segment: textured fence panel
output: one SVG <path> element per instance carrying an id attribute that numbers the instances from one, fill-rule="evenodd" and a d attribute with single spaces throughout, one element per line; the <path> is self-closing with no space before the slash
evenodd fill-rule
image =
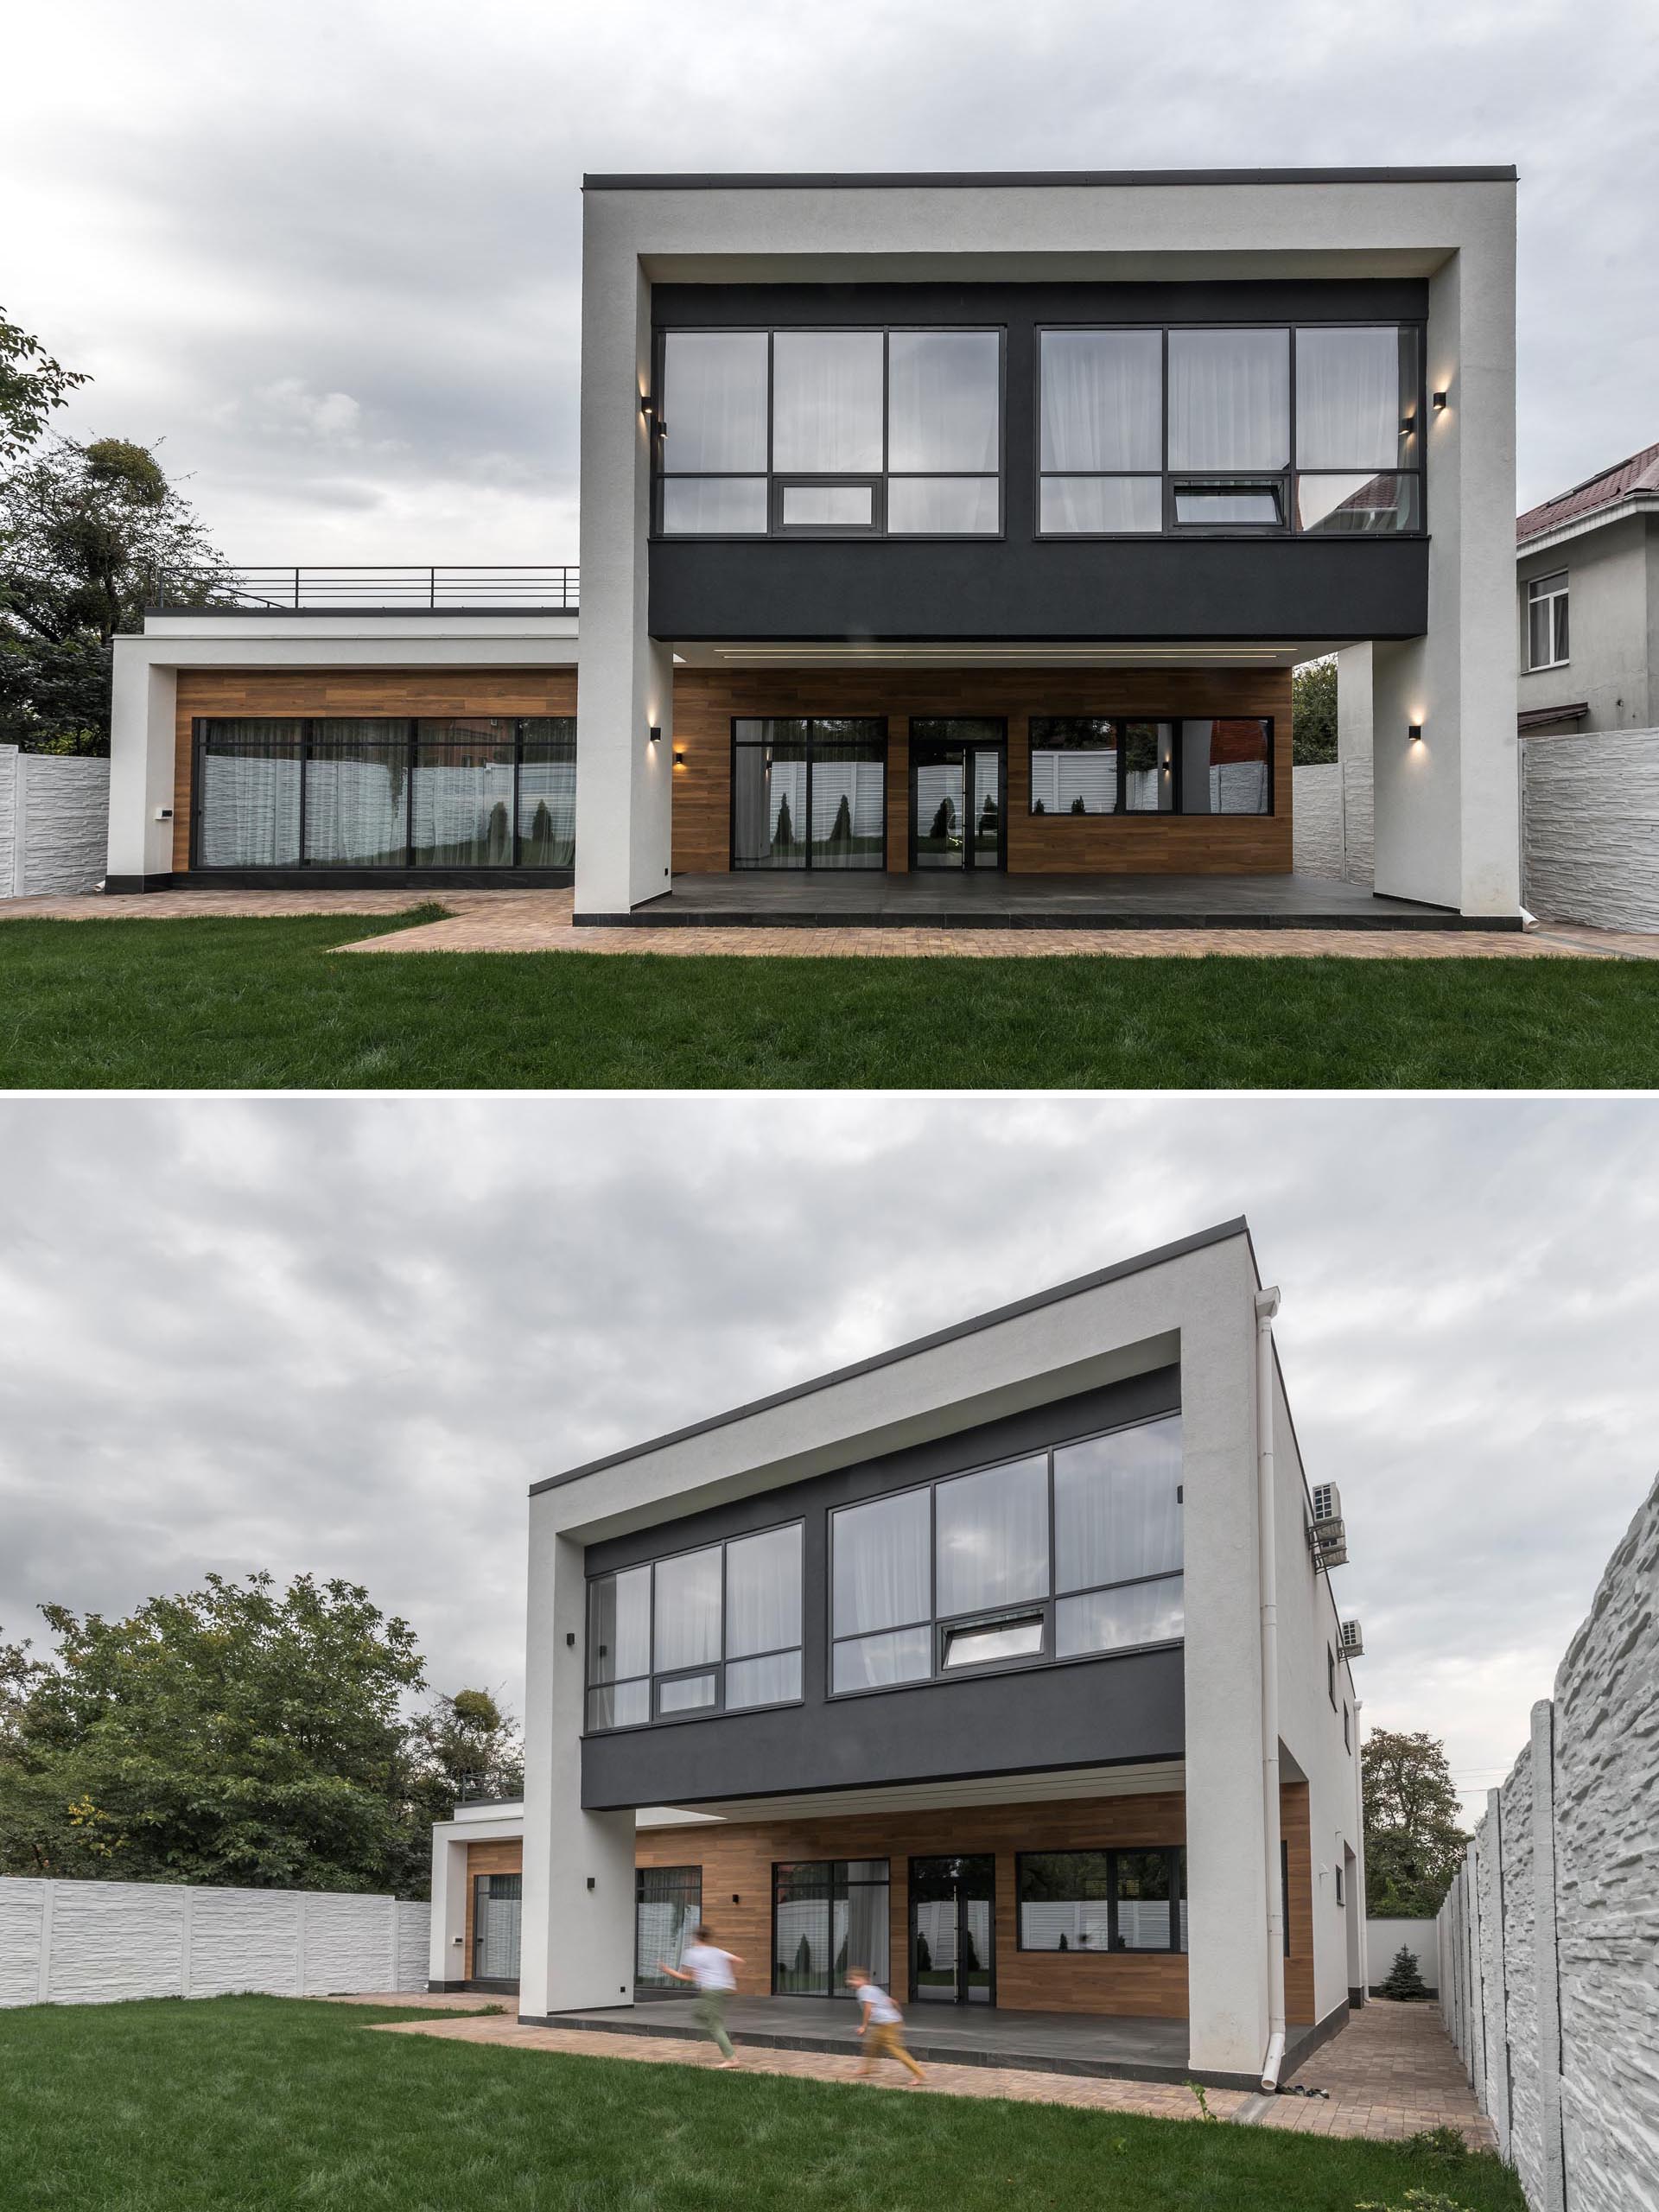
<path id="1" fill-rule="evenodd" d="M 109 764 L 106 760 L 22 753 L 10 745 L 0 747 L 0 896 L 94 890 L 105 871 L 108 810 Z"/>
<path id="2" fill-rule="evenodd" d="M 429 1907 L 386 1897 L 193 1887 L 180 1885 L 38 1880 L 0 1878 L 0 2005 L 103 2002 L 149 1996 L 207 1996 L 245 1991 L 278 1994 L 340 1994 L 426 1988 Z"/>
<path id="3" fill-rule="evenodd" d="M 1402 1945 L 1415 1956 L 1422 1979 L 1432 1994 L 1438 1992 L 1440 1974 L 1436 1923 L 1434 1920 L 1368 1916 L 1366 1946 L 1370 1986 L 1376 1991 L 1386 1978 Z"/>
<path id="4" fill-rule="evenodd" d="M 1556 1675 L 1554 1697 L 1535 1708 L 1533 1737 L 1477 1828 L 1476 1845 L 1442 1907 L 1439 1929 L 1446 1974 L 1440 2002 L 1450 2029 L 1535 2212 L 1659 2212 L 1659 1483 L 1656 1484 L 1602 1577 L 1589 1615 L 1573 1638 Z"/>
<path id="5" fill-rule="evenodd" d="M 1659 930 L 1659 730 L 1529 738 L 1522 741 L 1523 903 L 1542 919 L 1580 922 L 1615 929 Z"/>
<path id="6" fill-rule="evenodd" d="M 1297 873 L 1321 878 L 1341 879 L 1344 864 L 1342 780 L 1343 771 L 1336 763 L 1295 766 L 1293 771 L 1293 865 Z"/>

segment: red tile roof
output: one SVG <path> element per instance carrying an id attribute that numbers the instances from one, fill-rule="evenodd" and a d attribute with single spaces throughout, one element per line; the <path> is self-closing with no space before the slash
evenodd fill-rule
<path id="1" fill-rule="evenodd" d="M 1516 524 L 1517 543 L 1522 543 L 1642 493 L 1659 493 L 1659 446 L 1658 442 L 1522 515 Z"/>

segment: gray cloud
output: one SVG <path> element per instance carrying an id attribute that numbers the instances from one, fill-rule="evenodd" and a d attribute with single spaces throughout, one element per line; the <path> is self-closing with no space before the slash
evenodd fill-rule
<path id="1" fill-rule="evenodd" d="M 1220 0 L 1173 0 L 1156 10 L 1090 0 L 1039 0 L 1014 12 L 983 0 L 813 0 L 784 10 L 750 0 L 695 0 L 658 17 L 514 0 L 212 4 L 212 0 L 69 0 L 19 26 L 7 50 L 14 77 L 0 152 L 8 307 L 99 381 L 68 415 L 73 428 L 161 435 L 222 543 L 242 559 L 574 559 L 580 176 L 583 169 L 1144 166 L 1516 160 L 1521 168 L 1519 499 L 1528 505 L 1659 436 L 1647 365 L 1659 340 L 1659 296 L 1651 284 L 1659 151 L 1651 127 L 1659 61 L 1645 0 L 1413 0 L 1370 13 L 1297 0 L 1263 14 Z M 350 445 L 315 410 L 332 393 L 356 404 Z M 313 402 L 273 413 L 257 396 L 276 386 Z"/>
<path id="2" fill-rule="evenodd" d="M 1339 1481 L 1353 1527 L 1353 1563 L 1337 1578 L 1339 1604 L 1365 1618 L 1367 1720 L 1442 1733 L 1466 1785 L 1497 1779 L 1659 1458 L 1659 1198 L 1651 1103 L 1533 1101 L 645 1099 L 589 1100 L 41 1101 L 0 1104 L 0 1200 L 10 1232 L 0 1260 L 0 1618 L 15 1635 L 42 1599 L 114 1611 L 216 1568 L 350 1574 L 416 1624 L 440 1685 L 481 1680 L 521 1697 L 524 1491 L 536 1478 L 1235 1213 L 1249 1213 L 1262 1268 L 1286 1292 L 1278 1338 L 1309 1473 Z"/>

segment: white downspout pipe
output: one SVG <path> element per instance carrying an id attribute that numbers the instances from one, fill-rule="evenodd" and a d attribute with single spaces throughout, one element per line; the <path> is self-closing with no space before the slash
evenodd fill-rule
<path id="1" fill-rule="evenodd" d="M 1354 1752 L 1356 1811 L 1356 1876 L 1357 1889 L 1357 1944 L 1362 2005 L 1369 2004 L 1369 1980 L 1366 1856 L 1363 1763 L 1362 1700 L 1356 1698 L 1354 1704 Z"/>
<path id="2" fill-rule="evenodd" d="M 1266 1884 L 1269 2035 L 1260 2084 L 1265 2092 L 1275 2092 L 1286 2042 L 1283 1911 L 1281 1899 L 1278 1668 L 1274 1490 L 1273 1320 L 1280 1307 L 1280 1293 L 1275 1287 L 1255 1294 L 1257 1478 L 1263 1787 L 1262 1808 Z"/>

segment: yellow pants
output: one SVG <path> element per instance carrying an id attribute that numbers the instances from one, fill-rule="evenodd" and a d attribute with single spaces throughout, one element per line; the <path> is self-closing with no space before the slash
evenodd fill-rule
<path id="1" fill-rule="evenodd" d="M 874 2024 L 866 2031 L 863 2072 L 872 2072 L 877 2061 L 884 2057 L 894 2059 L 904 2066 L 918 2080 L 925 2078 L 923 2071 L 903 2044 L 900 2026 L 896 2024 Z"/>

